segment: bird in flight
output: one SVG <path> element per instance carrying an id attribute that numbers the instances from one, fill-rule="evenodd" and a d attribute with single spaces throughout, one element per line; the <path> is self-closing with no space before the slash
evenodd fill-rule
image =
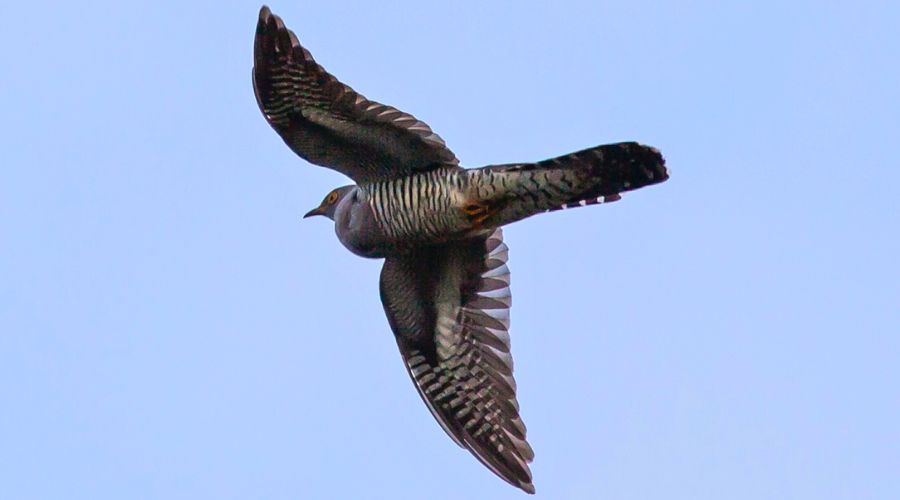
<path id="1" fill-rule="evenodd" d="M 424 403 L 447 434 L 499 477 L 530 494 L 535 492 L 529 464 L 535 457 L 519 414 L 509 337 L 510 275 L 501 227 L 541 212 L 618 201 L 621 193 L 664 181 L 669 177 L 663 157 L 656 149 L 633 142 L 603 145 L 534 163 L 515 163 L 464 169 L 444 141 L 423 122 L 393 107 L 367 99 L 324 70 L 278 17 L 264 5 L 260 10 L 254 45 L 253 83 L 256 99 L 264 117 L 293 151 L 308 162 L 342 172 L 356 183 L 332 190 L 319 205 L 304 217 L 322 215 L 334 221 L 336 236 L 347 249 L 360 256 L 385 259 L 380 278 L 381 301 L 407 371 Z"/>

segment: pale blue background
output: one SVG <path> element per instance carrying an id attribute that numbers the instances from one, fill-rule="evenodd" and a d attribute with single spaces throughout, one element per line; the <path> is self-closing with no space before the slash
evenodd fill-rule
<path id="1" fill-rule="evenodd" d="M 539 497 L 550 499 L 900 499 L 900 152 L 900 13 L 894 2 L 606 2 L 336 2 L 291 0 L 271 4 L 324 66 L 366 95 L 409 111 L 434 126 L 467 166 L 544 158 L 604 142 L 639 140 L 662 149 L 673 172 L 669 183 L 628 194 L 617 204 L 546 215 L 507 228 L 514 288 L 513 342 L 523 415 L 537 456 L 533 468 Z M 2 132 L 0 142 L 0 499 L 525 498 L 451 443 L 424 408 L 406 376 L 377 297 L 379 262 L 357 258 L 339 246 L 327 221 L 299 218 L 345 178 L 297 159 L 263 120 L 250 86 L 252 41 L 259 3 L 209 2 L 4 2 L 0 10 Z"/>

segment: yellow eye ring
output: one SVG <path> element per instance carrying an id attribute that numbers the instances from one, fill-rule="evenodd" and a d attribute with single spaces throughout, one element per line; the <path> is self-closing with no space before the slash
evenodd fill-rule
<path id="1" fill-rule="evenodd" d="M 331 192 L 326 200 L 328 204 L 332 204 L 336 202 L 338 198 L 338 196 L 337 192 Z"/>

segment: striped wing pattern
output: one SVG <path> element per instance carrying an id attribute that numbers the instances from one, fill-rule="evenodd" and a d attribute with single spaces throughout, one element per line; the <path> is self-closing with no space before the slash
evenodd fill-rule
<path id="1" fill-rule="evenodd" d="M 295 34 L 286 27 L 281 19 L 264 6 L 260 12 L 254 47 L 253 83 L 257 101 L 265 117 L 293 151 L 309 162 L 342 172 L 358 183 L 393 178 L 431 169 L 441 165 L 458 164 L 457 158 L 446 146 L 443 140 L 421 121 L 395 108 L 368 100 L 324 70 L 300 44 Z"/>
<path id="2" fill-rule="evenodd" d="M 468 450 L 499 477 L 529 493 L 535 492 L 528 464 L 535 455 L 526 440 L 526 429 L 519 415 L 509 338 L 510 276 L 506 263 L 509 252 L 498 229 L 490 236 L 423 249 L 403 257 L 388 257 L 381 274 L 381 295 L 385 311 L 410 375 L 420 395 L 435 418 L 456 443 Z"/>

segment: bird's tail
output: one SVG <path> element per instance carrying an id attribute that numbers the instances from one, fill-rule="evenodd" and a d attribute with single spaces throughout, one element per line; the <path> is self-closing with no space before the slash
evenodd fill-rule
<path id="1" fill-rule="evenodd" d="M 496 165 L 470 170 L 470 186 L 472 195 L 472 206 L 483 206 L 482 225 L 498 227 L 543 212 L 620 200 L 620 193 L 665 181 L 669 177 L 664 158 L 657 149 L 631 142 L 599 146 L 535 163 Z"/>

